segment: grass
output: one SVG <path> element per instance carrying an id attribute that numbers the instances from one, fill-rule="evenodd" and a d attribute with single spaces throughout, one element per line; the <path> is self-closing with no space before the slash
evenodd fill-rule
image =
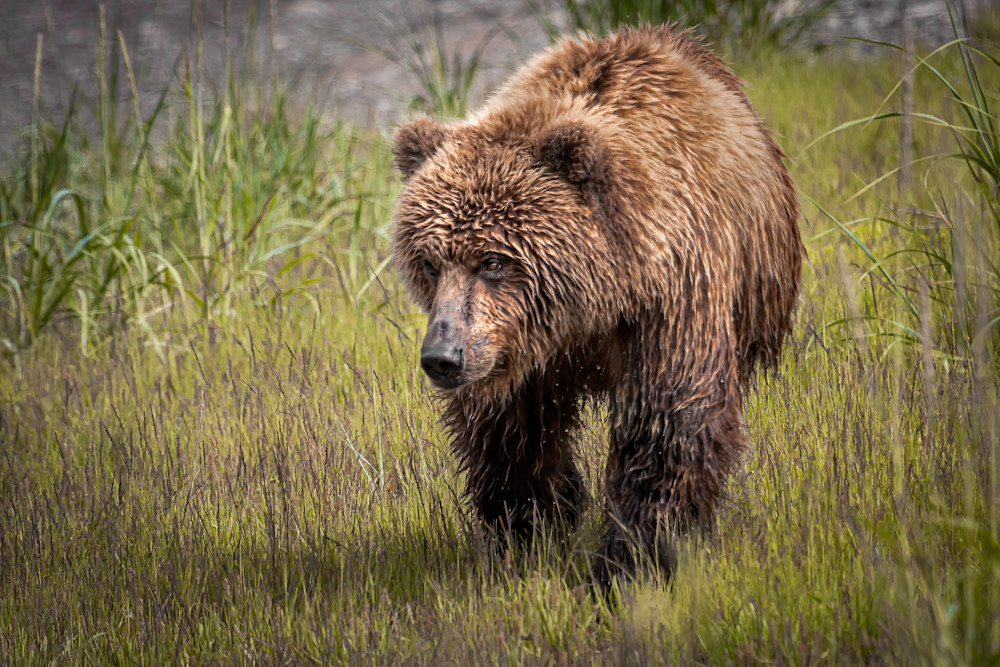
<path id="1" fill-rule="evenodd" d="M 890 309 L 901 306 L 905 319 L 886 326 L 885 308 L 874 306 L 866 316 L 880 335 L 891 336 L 905 343 L 937 347 L 967 362 L 978 355 L 978 363 L 1000 362 L 1000 266 L 995 259 L 1000 231 L 1000 147 L 994 96 L 984 88 L 981 71 L 994 75 L 1000 70 L 1000 59 L 962 39 L 957 39 L 920 58 L 914 70 L 921 69 L 951 104 L 943 107 L 943 113 L 918 111 L 908 115 L 897 111 L 883 111 L 897 90 L 893 89 L 875 113 L 831 129 L 832 134 L 857 125 L 898 121 L 902 124 L 920 122 L 941 131 L 951 139 L 947 147 L 924 148 L 923 155 L 886 172 L 860 189 L 855 198 L 919 163 L 929 164 L 921 184 L 927 209 L 889 205 L 878 220 L 889 227 L 902 243 L 880 258 L 828 211 L 823 211 L 871 261 L 869 271 L 878 275 L 885 286 Z M 941 176 L 959 178 L 965 197 L 950 202 L 939 186 Z M 940 53 L 958 52 L 960 76 L 944 72 Z M 934 332 L 923 310 L 929 310 L 931 300 L 935 308 Z"/>
<path id="2" fill-rule="evenodd" d="M 845 67 L 842 62 L 771 54 L 766 62 L 736 68 L 748 79 L 750 97 L 784 146 L 804 200 L 802 230 L 810 254 L 798 323 L 777 374 L 758 382 L 745 401 L 749 448 L 731 479 L 713 531 L 688 538 L 672 584 L 649 580 L 627 587 L 609 604 L 590 596 L 587 565 L 600 533 L 605 416 L 591 409 L 576 446 L 591 499 L 579 530 L 565 539 L 543 535 L 521 559 L 493 549 L 470 521 L 435 401 L 416 363 L 424 323 L 385 266 L 387 225 L 395 192 L 385 140 L 289 110 L 280 89 L 236 79 L 212 97 L 191 68 L 152 119 L 97 106 L 96 117 L 53 127 L 40 120 L 29 146 L 1 179 L 5 356 L 0 376 L 0 663 L 208 662 L 394 664 L 902 663 L 995 664 L 1000 656 L 1000 415 L 994 346 L 969 355 L 950 336 L 955 291 L 921 286 L 936 270 L 911 251 L 943 229 L 914 223 L 904 234 L 888 222 L 902 209 L 947 210 L 984 255 L 997 244 L 976 178 L 960 161 L 920 161 L 914 186 L 900 192 L 879 177 L 898 166 L 898 132 L 886 123 L 862 123 L 828 135 L 829 130 L 874 113 L 897 84 L 886 59 Z M 957 124 L 962 117 L 932 71 L 922 67 L 914 82 L 923 113 Z M 917 156 L 955 153 L 954 130 L 933 123 L 916 128 Z M 952 50 L 932 62 L 964 96 L 963 59 Z M 845 229 L 892 275 L 903 301 Z M 924 337 L 886 336 L 896 320 Z M 995 90 L 999 71 L 982 68 L 983 91 Z M 972 323 L 990 312 L 973 296 Z M 84 128 L 91 119 L 101 128 L 93 141 Z M 960 263 L 972 272 L 977 261 L 971 252 Z M 146 143 L 157 128 L 167 139 Z"/>
<path id="3" fill-rule="evenodd" d="M 1 342 L 11 351 L 33 342 L 40 332 L 60 319 L 72 319 L 80 347 L 87 353 L 116 327 L 127 324 L 160 348 L 163 312 L 179 305 L 185 327 L 226 319 L 236 297 L 250 292 L 262 304 L 299 294 L 309 298 L 320 267 L 337 274 L 349 299 L 361 297 L 386 266 L 372 266 L 378 229 L 391 207 L 389 164 L 380 134 L 365 138 L 346 128 L 325 126 L 311 108 L 291 112 L 286 90 L 230 75 L 223 90 L 214 91 L 199 79 L 201 65 L 181 58 L 175 72 L 179 85 L 164 92 L 150 117 L 142 118 L 125 40 L 108 41 L 102 26 L 92 118 L 74 102 L 57 127 L 38 119 L 25 149 L 16 156 L 0 189 L 0 300 Z M 123 93 L 131 96 L 135 114 L 110 103 Z M 156 130 L 166 134 L 153 155 L 148 139 Z M 242 58 L 253 63 L 252 44 Z M 131 86 L 122 91 L 125 70 Z"/>
<path id="4" fill-rule="evenodd" d="M 422 93 L 409 100 L 409 108 L 446 119 L 462 118 L 470 110 L 469 103 L 484 51 L 497 33 L 501 30 L 500 25 L 487 33 L 470 53 L 466 54 L 454 47 L 449 51 L 445 34 L 445 25 L 438 8 L 430 8 L 421 2 L 416 11 L 404 8 L 402 23 L 383 11 L 377 13 L 379 25 L 387 43 L 385 47 L 358 41 L 359 46 L 378 54 L 405 70 L 419 85 Z"/>

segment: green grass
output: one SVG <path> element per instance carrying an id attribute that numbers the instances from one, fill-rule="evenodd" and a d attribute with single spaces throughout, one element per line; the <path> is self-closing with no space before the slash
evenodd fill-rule
<path id="1" fill-rule="evenodd" d="M 438 9 L 429 7 L 423 3 L 416 3 L 417 10 L 403 8 L 403 22 L 386 13 L 376 13 L 386 43 L 384 47 L 361 41 L 356 42 L 359 46 L 380 55 L 404 70 L 419 85 L 421 93 L 409 99 L 410 109 L 447 119 L 464 117 L 469 110 L 470 99 L 477 74 L 480 70 L 483 52 L 501 29 L 500 24 L 485 35 L 471 52 L 466 54 L 455 48 L 449 50 L 445 36 L 445 25 Z"/>
<path id="2" fill-rule="evenodd" d="M 1 181 L 5 295 L 1 302 L 7 353 L 0 368 L 0 662 L 13 664 L 205 662 L 395 664 L 809 663 L 995 664 L 1000 657 L 1000 412 L 994 346 L 973 355 L 952 333 L 953 304 L 919 298 L 928 263 L 897 252 L 942 231 L 915 224 L 900 234 L 887 210 L 946 208 L 984 255 L 997 245 L 978 184 L 960 160 L 918 163 L 916 184 L 899 195 L 890 181 L 867 185 L 898 165 L 898 131 L 888 123 L 861 124 L 813 141 L 844 123 L 872 114 L 897 82 L 884 61 L 856 64 L 774 54 L 757 66 L 737 66 L 759 111 L 784 145 L 803 198 L 802 232 L 810 254 L 797 326 L 776 375 L 758 382 L 745 401 L 749 448 L 731 479 L 714 529 L 685 543 L 672 585 L 650 580 L 628 587 L 609 604 L 590 596 L 587 566 L 600 534 L 605 424 L 601 411 L 591 409 L 576 442 L 591 499 L 580 528 L 565 540 L 542 535 L 522 558 L 495 552 L 471 522 L 434 399 L 416 363 L 424 324 L 385 265 L 387 227 L 395 191 L 383 134 L 364 135 L 289 109 L 280 90 L 235 80 L 203 112 L 194 76 L 172 93 L 157 120 L 167 139 L 147 146 L 151 120 L 109 119 L 93 141 L 75 121 L 54 129 L 47 125 Z M 915 80 L 923 112 L 958 123 L 962 117 L 926 69 Z M 916 156 L 955 152 L 954 135 L 947 127 L 918 126 Z M 912 314 L 857 244 L 809 199 L 821 205 L 874 254 L 916 306 Z M 937 64 L 950 81 L 962 82 L 962 61 L 946 55 Z M 931 334 L 918 341 L 890 335 L 895 321 Z M 990 303 L 988 295 L 968 306 L 974 324 Z M 995 90 L 999 72 L 983 68 L 984 90 Z M 120 111 L 97 108 L 96 121 Z"/>

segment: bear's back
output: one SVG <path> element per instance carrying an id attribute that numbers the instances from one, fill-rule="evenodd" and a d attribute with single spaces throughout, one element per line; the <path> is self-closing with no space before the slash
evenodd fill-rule
<path id="1" fill-rule="evenodd" d="M 642 193 L 656 200 L 642 226 L 672 234 L 679 224 L 685 229 L 701 226 L 698 221 L 682 220 L 693 207 L 698 213 L 718 218 L 717 222 L 729 225 L 733 240 L 745 233 L 757 236 L 761 230 L 738 224 L 731 213 L 748 213 L 759 221 L 773 216 L 762 208 L 787 196 L 788 183 L 781 153 L 746 97 L 740 80 L 720 59 L 686 31 L 674 33 L 671 26 L 623 28 L 604 39 L 564 39 L 523 66 L 470 120 L 470 124 L 504 142 L 533 144 L 533 139 L 552 127 L 574 121 L 593 128 L 601 137 L 619 171 L 645 184 Z"/>
<path id="2" fill-rule="evenodd" d="M 690 31 L 671 32 L 672 26 L 646 27 L 624 28 L 605 39 L 586 38 L 581 40 L 566 38 L 537 56 L 501 89 L 494 99 L 501 100 L 512 96 L 544 96 L 555 98 L 567 95 L 588 99 L 593 106 L 602 105 L 627 107 L 660 102 L 663 95 L 684 96 L 691 92 L 690 76 L 698 71 L 720 82 L 737 95 L 742 95 L 742 82 L 719 58 L 691 36 Z"/>
<path id="3" fill-rule="evenodd" d="M 590 109 L 598 113 L 627 118 L 648 112 L 664 117 L 682 118 L 697 110 L 710 117 L 727 118 L 743 115 L 758 120 L 744 94 L 742 80 L 688 31 L 672 32 L 672 26 L 624 28 L 604 39 L 586 38 L 566 38 L 535 57 L 494 93 L 478 115 L 479 119 L 497 113 L 513 114 L 518 110 L 540 112 L 543 118 L 565 109 Z M 722 109 L 702 108 L 700 101 L 711 100 L 716 107 L 721 99 L 731 102 Z M 525 117 L 525 122 L 537 125 L 540 119 Z"/>

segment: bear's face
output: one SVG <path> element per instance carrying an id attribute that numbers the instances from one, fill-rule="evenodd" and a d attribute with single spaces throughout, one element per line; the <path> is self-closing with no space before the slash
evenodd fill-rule
<path id="1" fill-rule="evenodd" d="M 423 301 L 430 301 L 428 326 L 421 352 L 421 365 L 433 383 L 440 389 L 450 389 L 503 372 L 513 361 L 511 351 L 527 334 L 523 314 L 538 292 L 510 247 L 494 244 L 462 248 L 456 247 L 442 248 L 427 244 L 422 247 L 420 263 L 426 292 Z"/>
<path id="2" fill-rule="evenodd" d="M 578 326 L 589 302 L 585 284 L 593 284 L 587 248 L 595 242 L 588 219 L 592 212 L 579 187 L 547 162 L 537 146 L 526 142 L 504 142 L 463 127 L 445 128 L 425 118 L 403 127 L 395 142 L 396 163 L 406 178 L 393 228 L 393 253 L 396 267 L 418 305 L 430 315 L 420 363 L 435 386 L 446 390 L 488 379 L 516 382 L 533 367 L 545 365 Z"/>

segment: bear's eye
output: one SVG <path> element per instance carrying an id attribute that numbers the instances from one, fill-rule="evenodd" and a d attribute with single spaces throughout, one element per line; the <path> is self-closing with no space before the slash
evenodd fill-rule
<path id="1" fill-rule="evenodd" d="M 488 279 L 493 280 L 497 280 L 500 278 L 500 274 L 504 266 L 502 259 L 496 256 L 488 256 L 483 260 L 479 271 Z"/>
<path id="2" fill-rule="evenodd" d="M 425 257 L 422 263 L 423 269 L 426 275 L 431 278 L 436 278 L 439 273 L 435 266 L 429 259 Z"/>

